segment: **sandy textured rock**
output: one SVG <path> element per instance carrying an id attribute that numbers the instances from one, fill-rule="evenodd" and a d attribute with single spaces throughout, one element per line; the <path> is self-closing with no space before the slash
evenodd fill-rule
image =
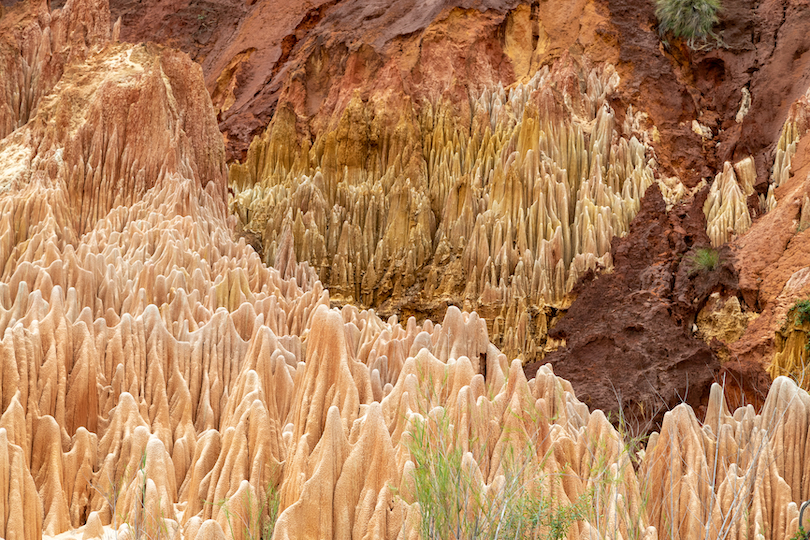
<path id="1" fill-rule="evenodd" d="M 568 539 L 693 537 L 734 525 L 733 539 L 761 530 L 766 539 L 782 539 L 797 529 L 797 503 L 808 497 L 807 464 L 808 394 L 786 378 L 777 378 L 759 415 L 750 406 L 729 412 L 719 387 L 712 387 L 703 425 L 685 404 L 666 414 L 638 459 L 602 410 L 589 410 L 567 381 L 542 364 L 528 380 L 520 360 L 499 350 L 485 321 L 477 313 L 446 306 L 440 323 L 388 317 L 334 300 L 318 278 L 321 267 L 302 260 L 295 222 L 279 234 L 272 268 L 236 233 L 239 220 L 227 212 L 225 152 L 200 69 L 183 54 L 155 45 L 105 43 L 105 37 L 70 62 L 50 93 L 42 96 L 27 122 L 0 140 L 0 403 L 0 537 L 31 539 L 64 532 L 88 538 L 115 531 L 121 537 L 250 538 L 269 527 L 279 498 L 274 538 L 418 538 L 423 517 L 415 498 L 414 474 L 424 463 L 415 447 L 422 433 L 443 433 L 447 451 L 457 451 L 463 471 L 486 500 L 501 500 L 510 479 L 551 497 L 557 508 L 585 499 L 593 512 L 570 527 Z M 700 197 L 688 203 L 699 210 L 670 220 L 657 186 L 640 195 L 652 181 L 643 133 L 627 112 L 621 123 L 609 108 L 610 68 L 586 69 L 562 62 L 521 86 L 484 94 L 477 121 L 492 131 L 481 156 L 493 162 L 491 207 L 468 220 L 460 192 L 421 193 L 380 169 L 378 198 L 399 221 L 390 222 L 392 243 L 418 250 L 418 238 L 433 243 L 435 234 L 413 209 L 434 212 L 429 197 L 445 198 L 448 242 L 480 230 L 474 252 L 494 261 L 480 277 L 490 291 L 521 290 L 502 277 L 531 250 L 519 232 L 530 200 L 520 174 L 556 195 L 533 207 L 553 236 L 532 239 L 560 271 L 555 291 L 564 291 L 577 272 L 576 257 L 601 251 L 632 270 L 616 281 L 652 290 L 683 319 L 665 322 L 680 332 L 716 287 L 733 289 L 733 274 L 726 265 L 700 283 L 674 263 L 688 232 L 707 240 Z M 299 193 L 284 194 L 316 222 L 319 196 L 361 215 L 363 170 L 355 149 L 326 142 L 307 151 L 344 168 L 345 174 L 317 171 Z M 471 161 L 457 153 L 452 117 L 437 105 L 431 145 L 438 157 L 424 158 L 442 179 Z M 340 261 L 356 263 L 350 223 L 338 210 L 328 219 Z M 565 120 L 566 131 L 513 112 L 526 104 L 520 95 L 531 95 Z M 663 262 L 669 273 L 653 274 L 637 252 L 640 237 L 680 248 L 644 255 Z M 696 337 L 680 340 L 687 365 L 709 349 Z M 624 240 L 609 243 L 640 205 L 646 214 Z M 571 142 L 570 154 L 549 155 L 568 145 L 541 146 L 542 136 Z M 347 126 L 357 125 L 364 111 L 347 100 Z M 741 502 L 752 509 L 743 519 L 730 520 Z M 271 170 L 294 166 L 280 153 Z M 89 3 L 76 1 L 75 11 L 101 9 Z M 587 162 L 591 170 L 579 177 L 572 171 Z M 514 120 L 507 142 L 497 134 Z M 358 199 L 339 198 L 338 184 Z M 526 256 L 540 276 L 543 262 Z M 23 2 L 11 14 L 37 7 Z"/>
<path id="2" fill-rule="evenodd" d="M 693 330 L 697 314 L 714 291 L 733 296 L 737 291 L 737 278 L 728 249 L 719 253 L 720 262 L 715 269 L 693 269 L 689 259 L 696 249 L 709 246 L 701 210 L 708 190 L 667 213 L 666 204 L 657 188 L 653 187 L 645 195 L 639 213 L 626 237 L 614 240 L 611 253 L 614 264 L 614 272 L 588 276 L 575 290 L 576 298 L 567 312 L 550 332 L 551 337 L 564 345 L 547 357 L 558 374 L 571 381 L 578 393 L 589 406 L 625 416 L 632 429 L 645 432 L 657 425 L 667 410 L 684 401 L 697 409 L 704 402 L 719 365 L 717 356 Z M 526 367 L 529 375 L 539 363 Z"/>
<path id="3" fill-rule="evenodd" d="M 593 269 L 612 267 L 609 253 L 611 237 L 623 235 L 638 210 L 640 198 L 653 182 L 654 167 L 645 114 L 621 110 L 622 124 L 609 103 L 620 81 L 612 67 L 586 68 L 564 58 L 513 88 L 486 88 L 469 103 L 470 127 L 457 118 L 457 108 L 447 100 L 395 103 L 386 95 L 353 96 L 343 109 L 336 109 L 331 124 L 311 139 L 295 140 L 294 116 L 279 112 L 267 133 L 253 144 L 244 165 L 231 166 L 232 207 L 244 230 L 261 238 L 264 260 L 283 271 L 293 261 L 308 261 L 336 300 L 396 312 L 442 315 L 450 303 L 479 311 L 487 319 L 494 341 L 509 354 L 520 354 L 526 360 L 541 358 L 550 317 L 569 302 L 567 295 L 581 274 Z"/>
<path id="4" fill-rule="evenodd" d="M 498 88 L 526 84 L 542 65 L 554 70 L 571 58 L 581 91 L 592 67 L 614 66 L 619 81 L 606 98 L 625 139 L 632 132 L 642 141 L 665 198 L 674 201 L 707 180 L 712 187 L 704 208 L 709 236 L 715 247 L 745 233 L 751 221 L 777 205 L 776 189 L 787 182 L 807 115 L 797 106 L 808 87 L 808 13 L 800 1 L 780 0 L 756 6 L 744 0 L 725 1 L 716 30 L 724 45 L 691 50 L 679 39 L 660 40 L 652 4 L 625 0 L 568 2 L 552 5 L 508 1 L 464 2 L 449 0 L 418 10 L 411 1 L 249 2 L 165 3 L 114 1 L 113 13 L 123 16 L 121 34 L 130 41 L 154 39 L 183 48 L 200 61 L 226 141 L 228 160 L 237 160 L 234 202 L 245 239 L 284 274 L 294 261 L 308 261 L 337 302 L 356 302 L 384 313 L 441 318 L 448 304 L 478 311 L 488 322 L 491 339 L 509 355 L 520 354 L 525 361 L 538 360 L 561 344 L 545 335 L 569 300 L 548 300 L 580 273 L 601 263 L 563 264 L 563 270 L 540 256 L 533 230 L 526 226 L 526 242 L 521 242 L 518 213 L 495 209 L 494 201 L 503 198 L 511 209 L 524 207 L 523 221 L 529 221 L 536 190 L 527 188 L 526 132 L 510 164 L 509 136 L 494 137 L 495 156 L 469 152 L 484 93 L 500 97 L 510 130 L 525 117 Z M 749 281 L 776 259 L 761 254 L 787 246 L 782 231 L 773 246 L 760 246 L 745 254 L 743 313 L 766 312 L 730 355 L 751 366 L 772 352 L 772 335 L 784 311 L 749 302 L 760 285 Z M 476 180 L 473 169 L 491 167 L 505 169 L 505 186 Z M 559 92 L 577 95 L 572 76 L 556 86 L 555 102 L 561 103 Z M 503 114 L 494 115 L 495 100 L 485 107 L 494 136 Z M 597 260 L 604 256 L 602 227 L 594 223 Z M 623 213 L 616 211 L 605 234 L 620 232 Z M 588 141 L 591 116 L 574 114 Z M 810 224 L 810 198 L 798 226 Z M 535 276 L 550 284 L 541 296 Z M 553 243 L 554 225 L 542 238 Z M 555 164 L 570 173 L 566 158 Z M 590 237 L 580 235 L 587 253 Z"/>
<path id="5" fill-rule="evenodd" d="M 749 157 L 732 167 L 730 163 L 726 162 L 722 172 L 715 177 L 703 208 L 707 223 L 707 231 L 713 247 L 718 247 L 731 241 L 735 235 L 741 235 L 747 232 L 751 225 L 751 217 L 746 202 L 747 197 L 754 193 L 753 185 L 756 180 L 756 172 L 753 165 L 753 159 Z"/>
<path id="6" fill-rule="evenodd" d="M 83 60 L 96 48 L 104 45 L 110 36 L 109 5 L 108 0 L 95 0 L 91 2 L 66 1 L 61 9 L 51 11 L 47 1 L 32 1 L 26 9 L 14 9 L 0 19 L 0 71 L 4 85 L 0 89 L 0 138 L 4 138 L 15 129 L 26 124 L 34 114 L 42 98 L 50 93 L 62 76 L 65 68 L 69 63 Z"/>
<path id="7" fill-rule="evenodd" d="M 783 328 L 789 311 L 797 301 L 810 295 L 805 257 L 807 249 L 810 202 L 807 195 L 810 190 L 808 160 L 810 140 L 807 136 L 810 107 L 808 95 L 804 95 L 792 105 L 790 115 L 784 126 L 777 147 L 767 198 L 761 198 L 760 203 L 767 212 L 757 219 L 749 232 L 734 243 L 737 259 L 746 263 L 740 265 L 740 285 L 747 307 L 760 313 L 759 317 L 750 324 L 742 338 L 731 346 L 732 353 L 741 359 L 766 365 L 771 364 L 770 371 L 777 373 L 794 372 L 794 367 L 806 363 L 797 356 L 788 359 L 783 352 L 776 358 L 775 336 Z"/>
<path id="8" fill-rule="evenodd" d="M 696 324 L 703 338 L 707 343 L 716 338 L 727 345 L 737 340 L 742 336 L 750 322 L 757 317 L 755 313 L 743 313 L 739 298 L 735 296 L 728 298 L 722 298 L 719 291 L 711 295 L 706 304 L 697 316 Z"/>
<path id="9" fill-rule="evenodd" d="M 680 405 L 666 415 L 661 432 L 652 436 L 645 452 L 641 473 L 657 480 L 649 486 L 651 521 L 668 538 L 693 538 L 708 530 L 711 537 L 746 538 L 754 530 L 759 538 L 788 538 L 797 527 L 797 503 L 810 496 L 804 482 L 795 483 L 803 475 L 809 455 L 806 440 L 808 398 L 806 393 L 784 376 L 775 380 L 761 413 L 756 416 L 752 406 L 741 407 L 731 414 L 726 407 L 720 385 L 713 385 L 705 422 L 702 428 L 688 407 Z M 780 450 L 785 444 L 794 449 L 788 458 Z M 680 518 L 673 521 L 673 510 Z"/>

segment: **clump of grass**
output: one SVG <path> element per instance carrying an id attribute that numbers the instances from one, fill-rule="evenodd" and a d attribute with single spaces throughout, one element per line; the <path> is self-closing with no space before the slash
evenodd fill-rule
<path id="1" fill-rule="evenodd" d="M 810 322 L 810 299 L 801 299 L 796 302 L 789 312 L 789 313 L 793 312 L 795 326 L 802 326 L 809 322 Z M 810 335 L 806 336 L 805 351 L 810 353 Z"/>
<path id="2" fill-rule="evenodd" d="M 807 534 L 802 526 L 800 526 L 797 531 L 794 535 L 790 540 L 807 540 L 808 538 L 808 534 Z"/>
<path id="3" fill-rule="evenodd" d="M 504 481 L 496 496 L 492 497 L 482 479 L 476 472 L 477 467 L 452 440 L 452 430 L 447 413 L 442 408 L 439 413 L 415 418 L 407 445 L 415 465 L 413 472 L 413 495 L 421 511 L 421 535 L 424 540 L 483 539 L 490 540 L 520 538 L 559 540 L 566 537 L 567 531 L 574 522 L 586 519 L 591 503 L 591 494 L 587 493 L 571 504 L 559 505 L 540 488 L 544 480 L 553 482 L 554 478 L 540 477 L 533 466 L 529 466 L 528 459 L 520 461 L 510 451 L 504 467 Z"/>
<path id="4" fill-rule="evenodd" d="M 720 263 L 720 256 L 718 250 L 708 247 L 698 248 L 685 258 L 690 277 L 698 273 L 709 272 L 719 267 Z"/>
<path id="5" fill-rule="evenodd" d="M 656 17 L 659 21 L 659 32 L 662 36 L 670 32 L 676 38 L 682 38 L 686 40 L 688 46 L 693 49 L 706 47 L 711 39 L 720 41 L 713 31 L 713 27 L 718 21 L 717 13 L 721 8 L 720 0 L 654 0 Z"/>
<path id="6" fill-rule="evenodd" d="M 255 501 L 251 489 L 242 493 L 241 508 L 237 511 L 232 510 L 227 499 L 217 503 L 225 514 L 231 538 L 236 538 L 236 532 L 241 531 L 241 537 L 250 540 L 271 540 L 279 513 L 280 495 L 274 483 L 270 482 L 266 487 L 263 496 L 259 495 Z"/>

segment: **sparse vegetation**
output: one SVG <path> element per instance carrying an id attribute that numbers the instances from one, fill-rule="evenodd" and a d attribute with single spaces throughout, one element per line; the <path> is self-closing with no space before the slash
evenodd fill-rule
<path id="1" fill-rule="evenodd" d="M 419 401 L 421 414 L 416 414 L 408 420 L 410 427 L 403 440 L 414 464 L 408 493 L 398 494 L 418 504 L 421 512 L 421 539 L 426 540 L 489 540 L 522 538 L 540 540 L 558 540 L 565 538 L 570 527 L 577 521 L 587 520 L 591 516 L 594 490 L 590 489 L 568 504 L 562 504 L 555 495 L 562 489 L 560 476 L 544 472 L 551 450 L 543 455 L 537 432 L 525 439 L 516 435 L 523 442 L 517 447 L 509 445 L 501 457 L 500 465 L 502 473 L 493 483 L 487 484 L 478 466 L 479 461 L 485 458 L 474 451 L 465 452 L 457 438 L 450 414 L 443 407 L 431 405 L 442 401 L 440 397 L 448 382 L 447 377 L 437 384 L 432 375 L 420 372 Z M 519 416 L 529 412 L 512 412 Z"/>
<path id="2" fill-rule="evenodd" d="M 117 540 L 118 522 L 118 508 L 119 500 L 122 495 L 122 489 L 123 479 L 115 480 L 108 469 L 106 485 L 98 482 L 95 482 L 88 478 L 86 479 L 89 485 L 103 498 L 107 505 L 110 513 L 110 523 L 112 531 L 112 537 Z"/>
<path id="3" fill-rule="evenodd" d="M 685 259 L 689 272 L 690 277 L 696 274 L 711 271 L 718 267 L 720 263 L 720 256 L 718 250 L 709 247 L 698 248 Z"/>
<path id="4" fill-rule="evenodd" d="M 569 527 L 577 521 L 585 519 L 592 500 L 591 494 L 587 493 L 571 504 L 562 505 L 540 488 L 542 484 L 555 484 L 559 479 L 535 471 L 535 466 L 509 452 L 504 464 L 504 481 L 494 497 L 476 470 L 477 466 L 466 458 L 460 446 L 453 444 L 452 430 L 447 413 L 443 409 L 414 422 L 408 446 L 415 464 L 413 475 L 413 495 L 421 510 L 421 531 L 423 539 L 459 540 L 523 538 L 557 540 L 565 538 Z M 535 452 L 530 450 L 526 454 L 531 457 Z"/>
<path id="5" fill-rule="evenodd" d="M 802 325 L 806 323 L 810 322 L 810 299 L 802 299 L 795 303 L 792 309 L 795 313 L 795 321 L 797 325 Z"/>
<path id="6" fill-rule="evenodd" d="M 258 497 L 258 501 L 254 501 L 254 496 L 250 489 L 243 491 L 239 503 L 239 511 L 234 511 L 227 500 L 219 503 L 225 514 L 231 538 L 236 538 L 236 530 L 241 529 L 241 537 L 248 540 L 271 540 L 279 512 L 280 497 L 276 486 L 270 482 L 265 490 L 264 497 Z"/>
<path id="7" fill-rule="evenodd" d="M 809 322 L 810 322 L 810 299 L 803 299 L 797 301 L 794 305 L 791 310 L 794 314 L 795 326 L 802 326 Z M 808 335 L 805 344 L 805 351 L 810 353 L 810 335 Z"/>
<path id="8" fill-rule="evenodd" d="M 167 539 L 172 536 L 167 527 L 161 501 L 157 501 L 157 511 L 153 506 L 148 504 L 149 500 L 147 489 L 149 481 L 146 468 L 147 458 L 147 452 L 144 448 L 139 464 L 135 479 L 137 483 L 137 509 L 129 516 L 131 521 L 127 523 L 130 535 L 135 540 L 156 540 Z"/>
<path id="9" fill-rule="evenodd" d="M 675 38 L 682 38 L 686 40 L 688 46 L 693 49 L 703 48 L 719 41 L 718 37 L 713 31 L 713 27 L 718 21 L 717 13 L 721 8 L 720 0 L 654 0 L 659 26 L 659 32 L 662 37 L 670 32 Z"/>
<path id="10" fill-rule="evenodd" d="M 799 518 L 799 524 L 798 529 L 794 536 L 790 540 L 806 540 L 810 539 L 810 535 L 805 530 L 803 526 L 804 520 L 804 513 L 806 509 L 810 506 L 810 500 L 809 500 L 802 503 L 800 507 Z"/>

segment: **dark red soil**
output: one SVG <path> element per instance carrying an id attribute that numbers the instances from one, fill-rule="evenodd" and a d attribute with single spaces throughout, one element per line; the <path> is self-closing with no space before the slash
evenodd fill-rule
<path id="1" fill-rule="evenodd" d="M 695 268 L 688 255 L 693 249 L 709 245 L 701 208 L 707 193 L 705 189 L 689 206 L 680 206 L 667 213 L 659 190 L 654 186 L 649 189 L 642 202 L 642 206 L 626 237 L 614 240 L 612 248 L 615 269 L 612 273 L 583 278 L 575 291 L 577 298 L 567 313 L 550 332 L 551 337 L 566 340 L 566 346 L 548 355 L 542 363 L 551 362 L 556 374 L 571 382 L 579 398 L 593 408 L 599 408 L 613 415 L 614 420 L 621 412 L 635 433 L 642 433 L 657 427 L 665 412 L 683 401 L 699 411 L 707 398 L 710 386 L 720 368 L 716 355 L 692 330 L 696 315 L 714 291 L 727 295 L 737 294 L 737 280 L 729 251 L 721 250 L 720 265 L 712 270 Z M 540 362 L 526 367 L 527 375 L 532 376 Z"/>

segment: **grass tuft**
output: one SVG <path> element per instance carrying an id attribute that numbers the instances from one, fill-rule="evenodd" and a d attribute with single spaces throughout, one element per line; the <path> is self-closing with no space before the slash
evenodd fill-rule
<path id="1" fill-rule="evenodd" d="M 687 257 L 685 261 L 689 270 L 689 276 L 705 272 L 709 272 L 719 267 L 720 263 L 720 256 L 718 250 L 708 247 L 698 248 Z"/>
<path id="2" fill-rule="evenodd" d="M 795 321 L 796 325 L 802 325 L 806 323 L 810 322 L 810 299 L 804 299 L 797 301 L 791 310 L 795 312 Z"/>
<path id="3" fill-rule="evenodd" d="M 686 40 L 689 47 L 693 49 L 708 47 L 710 39 L 720 41 L 713 31 L 713 27 L 718 21 L 717 13 L 721 8 L 720 0 L 654 0 L 656 8 L 655 12 L 659 22 L 659 32 L 662 36 L 670 32 L 676 38 L 682 38 Z"/>
<path id="4" fill-rule="evenodd" d="M 419 415 L 414 419 L 407 445 L 415 466 L 412 475 L 413 498 L 419 505 L 421 516 L 421 536 L 424 540 L 481 539 L 493 540 L 519 538 L 558 540 L 565 538 L 571 524 L 587 518 L 592 496 L 587 493 L 571 504 L 560 505 L 543 490 L 543 485 L 553 485 L 558 478 L 537 471 L 526 459 L 515 459 L 513 451 L 505 455 L 503 480 L 492 494 L 492 486 L 487 486 L 478 472 L 476 464 L 452 440 L 453 427 L 445 410 L 434 411 L 426 418 Z"/>

